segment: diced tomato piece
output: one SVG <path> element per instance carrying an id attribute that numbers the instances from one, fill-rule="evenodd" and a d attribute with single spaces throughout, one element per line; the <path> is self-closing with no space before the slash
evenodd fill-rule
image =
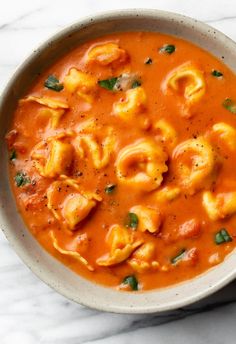
<path id="1" fill-rule="evenodd" d="M 201 222 L 195 219 L 192 219 L 185 222 L 181 225 L 179 226 L 178 231 L 178 237 L 181 238 L 185 239 L 194 238 L 199 236 L 201 232 Z"/>
<path id="2" fill-rule="evenodd" d="M 23 143 L 19 142 L 16 142 L 12 144 L 13 148 L 15 148 L 17 152 L 22 153 L 20 154 L 25 154 L 27 150 L 27 149 Z"/>
<path id="3" fill-rule="evenodd" d="M 198 261 L 199 257 L 197 247 L 196 249 L 195 247 L 191 249 L 186 252 L 184 256 L 183 261 L 189 264 L 190 265 L 196 265 Z"/>

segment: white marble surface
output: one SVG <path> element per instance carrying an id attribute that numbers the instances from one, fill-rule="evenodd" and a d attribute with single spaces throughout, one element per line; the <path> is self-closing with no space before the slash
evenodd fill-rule
<path id="1" fill-rule="evenodd" d="M 73 344 L 86 343 L 119 344 L 163 343 L 168 344 L 183 344 L 191 342 L 191 344 L 232 344 L 236 342 L 236 281 L 212 297 L 188 308 L 157 316 L 129 315 L 120 315 L 97 312 L 70 302 L 52 290 L 32 274 L 16 255 L 0 231 L 0 344 Z M 207 0 L 203 1 L 189 0 L 128 0 L 124 1 L 98 0 L 68 0 L 64 1 L 32 0 L 1 0 L 0 16 L 0 91 L 11 75 L 15 68 L 34 47 L 59 29 L 82 16 L 94 13 L 101 10 L 120 8 L 146 7 L 174 11 L 194 17 L 210 24 L 236 40 L 236 0 Z"/>

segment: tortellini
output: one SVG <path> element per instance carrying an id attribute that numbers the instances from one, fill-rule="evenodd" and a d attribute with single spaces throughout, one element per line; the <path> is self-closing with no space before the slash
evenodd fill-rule
<path id="1" fill-rule="evenodd" d="M 214 133 L 218 134 L 228 148 L 233 151 L 234 150 L 236 150 L 236 129 L 234 128 L 230 125 L 226 123 L 222 122 L 221 122 L 213 125 L 212 129 Z"/>
<path id="2" fill-rule="evenodd" d="M 62 177 L 62 179 L 54 182 L 51 184 L 47 191 L 47 205 L 49 209 L 54 214 L 55 218 L 63 223 L 67 229 L 71 230 L 75 230 L 77 226 L 80 222 L 86 218 L 91 211 L 97 204 L 97 202 L 102 200 L 101 197 L 94 193 L 86 191 L 82 191 L 79 186 L 77 181 L 70 178 Z"/>
<path id="3" fill-rule="evenodd" d="M 67 109 L 69 108 L 68 104 L 60 100 L 46 97 L 39 97 L 33 96 L 29 96 L 21 100 L 21 103 L 24 103 L 30 101 L 36 102 L 40 104 L 50 108 L 53 109 Z"/>
<path id="4" fill-rule="evenodd" d="M 65 110 L 69 108 L 68 104 L 60 100 L 44 97 L 29 96 L 26 98 L 21 100 L 21 103 L 29 102 L 30 101 L 35 102 L 39 104 L 44 106 L 43 108 L 39 110 L 39 115 L 42 116 L 50 118 L 51 127 L 54 129 L 57 127 L 62 116 L 65 112 Z"/>
<path id="5" fill-rule="evenodd" d="M 214 155 L 213 148 L 210 144 L 204 137 L 199 137 L 195 139 L 190 139 L 185 141 L 181 143 L 175 148 L 173 152 L 172 157 L 176 165 L 176 172 L 178 176 L 180 184 L 189 194 L 193 194 L 197 191 L 206 186 L 209 182 L 212 176 L 214 169 L 215 162 L 214 161 L 215 157 Z"/>
<path id="6" fill-rule="evenodd" d="M 81 194 L 77 193 L 79 194 L 76 194 L 72 197 L 65 200 L 63 208 L 63 215 L 70 229 L 73 230 L 79 222 L 80 222 L 87 217 L 90 212 L 96 205 L 96 200 L 90 199 Z"/>
<path id="7" fill-rule="evenodd" d="M 128 56 L 127 52 L 123 49 L 121 49 L 117 43 L 105 43 L 105 44 L 94 46 L 88 53 L 87 58 L 87 62 L 95 62 L 103 66 L 112 65 L 110 64 L 118 63 L 122 63 L 126 61 L 128 57 Z"/>
<path id="8" fill-rule="evenodd" d="M 163 188 L 162 189 L 155 192 L 154 195 L 155 200 L 159 202 L 159 203 L 163 203 L 172 201 L 178 197 L 181 193 L 181 191 L 179 187 L 169 186 L 167 186 Z"/>
<path id="9" fill-rule="evenodd" d="M 161 145 L 150 139 L 141 139 L 132 144 L 125 147 L 120 151 L 117 157 L 116 164 L 116 174 L 118 179 L 120 183 L 131 186 L 135 187 L 141 191 L 151 191 L 158 188 L 161 184 L 163 180 L 162 174 L 168 170 L 166 163 L 167 155 L 164 151 Z"/>
<path id="10" fill-rule="evenodd" d="M 185 99 L 185 113 L 182 114 L 185 116 L 190 116 L 189 112 L 189 108 L 193 104 L 199 101 L 205 93 L 206 85 L 204 77 L 203 72 L 199 69 L 193 64 L 189 62 L 179 66 L 168 74 L 164 82 L 164 93 L 170 90 L 175 93 L 178 94 L 181 92 L 183 83 L 184 83 L 184 88 L 183 95 Z"/>
<path id="11" fill-rule="evenodd" d="M 160 119 L 154 123 L 154 130 L 159 134 L 160 134 L 157 138 L 161 137 L 160 138 L 162 142 L 163 141 L 165 146 L 166 146 L 168 152 L 170 152 L 172 148 L 176 145 L 177 141 L 177 133 L 175 129 L 164 119 Z"/>
<path id="12" fill-rule="evenodd" d="M 57 110 L 49 108 L 42 108 L 39 113 L 42 117 L 50 118 L 51 126 L 53 129 L 57 128 L 60 120 L 62 116 L 65 112 L 65 110 L 63 109 L 57 109 Z"/>
<path id="13" fill-rule="evenodd" d="M 97 264 L 101 266 L 110 266 L 118 264 L 124 261 L 129 258 L 133 251 L 140 246 L 144 242 L 141 240 L 136 240 L 133 232 L 128 229 L 117 224 L 110 227 L 106 240 L 108 245 L 110 248 L 110 252 L 106 255 L 97 259 Z"/>
<path id="14" fill-rule="evenodd" d="M 136 271 L 140 273 L 143 273 L 148 271 L 149 270 L 156 269 L 160 267 L 160 266 L 159 262 L 155 260 L 156 252 L 155 244 L 152 242 L 149 242 L 145 243 L 140 247 L 133 253 L 131 258 L 128 260 L 128 264 Z"/>
<path id="15" fill-rule="evenodd" d="M 81 256 L 79 252 L 75 251 L 67 250 L 64 249 L 59 246 L 58 241 L 53 231 L 51 231 L 50 234 L 53 244 L 53 246 L 57 251 L 63 255 L 66 255 L 71 257 L 77 260 L 82 264 L 87 267 L 88 270 L 93 271 L 94 271 L 94 269 L 83 256 Z"/>
<path id="16" fill-rule="evenodd" d="M 209 191 L 203 193 L 203 206 L 207 213 L 210 219 L 214 221 L 225 218 L 226 217 L 232 215 L 236 212 L 236 191 L 232 192 L 220 193 L 216 195 Z"/>
<path id="17" fill-rule="evenodd" d="M 71 68 L 68 74 L 65 76 L 64 81 L 64 86 L 68 91 L 72 93 L 77 92 L 77 93 L 84 101 L 88 103 L 92 103 L 94 99 L 96 93 L 97 87 L 97 79 L 93 76 L 91 74 L 80 71 L 75 68 Z"/>
<path id="18" fill-rule="evenodd" d="M 114 115 L 118 116 L 122 119 L 126 121 L 130 121 L 134 119 L 136 119 L 137 115 L 142 113 L 146 107 L 147 99 L 146 93 L 142 87 L 135 87 L 137 88 L 127 90 L 125 93 L 125 99 L 122 98 L 117 102 L 113 104 L 113 111 Z"/>
<path id="19" fill-rule="evenodd" d="M 35 161 L 35 166 L 41 176 L 48 178 L 54 178 L 61 175 L 66 175 L 70 168 L 73 158 L 74 150 L 72 145 L 67 142 L 63 142 L 63 134 L 61 135 L 49 138 L 47 141 L 42 141 L 34 147 L 30 157 Z M 65 138 L 66 136 L 69 134 L 65 134 Z"/>
<path id="20" fill-rule="evenodd" d="M 116 140 L 113 128 L 109 127 L 104 128 L 100 126 L 96 125 L 95 120 L 91 119 L 80 124 L 77 128 L 77 136 L 74 142 L 75 148 L 78 155 L 81 160 L 88 156 L 91 156 L 93 164 L 96 169 L 100 169 L 105 167 L 109 162 L 116 145 Z"/>
<path id="21" fill-rule="evenodd" d="M 140 205 L 135 205 L 137 206 L 133 206 L 130 210 L 130 213 L 134 213 L 137 215 L 138 219 L 138 225 L 137 229 L 142 232 L 149 231 L 147 232 L 153 233 L 158 232 L 161 224 L 161 215 L 158 209 L 154 209 L 146 206 Z"/>

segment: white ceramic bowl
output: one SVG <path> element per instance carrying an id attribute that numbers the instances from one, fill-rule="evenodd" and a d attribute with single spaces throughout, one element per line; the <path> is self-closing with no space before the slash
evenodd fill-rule
<path id="1" fill-rule="evenodd" d="M 17 210 L 14 198 L 11 192 L 8 177 L 8 161 L 7 150 L 4 140 L 4 136 L 8 130 L 12 115 L 18 99 L 23 96 L 25 92 L 39 73 L 70 49 L 92 38 L 113 32 L 124 31 L 155 31 L 177 36 L 190 41 L 207 50 L 227 64 L 232 70 L 236 70 L 236 44 L 220 32 L 196 20 L 176 14 L 156 10 L 132 9 L 105 13 L 83 19 L 58 33 L 34 51 L 18 69 L 9 82 L 1 96 L 0 107 L 0 156 L 2 156 L 0 163 L 1 176 L 0 187 L 0 225 L 13 248 L 29 268 L 42 280 L 67 298 L 84 305 L 101 310 L 122 313 L 148 313 L 165 311 L 185 306 L 209 295 L 216 291 L 234 279 L 236 272 L 236 253 L 231 253 L 224 262 L 201 275 L 191 280 L 166 288 L 139 293 L 121 292 L 92 283 L 77 275 L 46 252 L 37 242 L 25 226 Z"/>

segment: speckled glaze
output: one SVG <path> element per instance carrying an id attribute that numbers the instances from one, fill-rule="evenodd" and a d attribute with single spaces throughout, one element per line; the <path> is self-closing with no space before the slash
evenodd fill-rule
<path id="1" fill-rule="evenodd" d="M 17 70 L 9 82 L 1 96 L 0 105 L 0 153 L 2 157 L 0 164 L 1 175 L 0 188 L 0 226 L 13 248 L 29 268 L 42 280 L 64 296 L 78 303 L 100 310 L 121 313 L 150 313 L 166 311 L 182 307 L 199 300 L 211 294 L 221 288 L 235 278 L 236 272 L 236 253 L 230 254 L 223 263 L 194 279 L 171 287 L 145 292 L 135 293 L 121 292 L 94 284 L 75 274 L 47 253 L 37 242 L 25 226 L 17 210 L 13 196 L 11 192 L 8 177 L 8 162 L 7 149 L 4 141 L 4 137 L 9 127 L 17 101 L 23 95 L 39 73 L 70 49 L 92 38 L 113 32 L 124 31 L 155 31 L 177 36 L 190 41 L 209 51 L 214 55 L 225 62 L 232 70 L 236 71 L 236 44 L 224 35 L 210 27 L 196 20 L 176 14 L 154 10 L 136 9 L 103 13 L 92 18 L 86 18 L 61 31 L 33 52 L 28 58 Z"/>

